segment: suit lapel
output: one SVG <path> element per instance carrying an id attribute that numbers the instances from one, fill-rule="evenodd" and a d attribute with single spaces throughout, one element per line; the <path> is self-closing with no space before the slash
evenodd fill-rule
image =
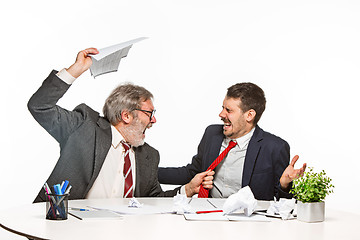
<path id="1" fill-rule="evenodd" d="M 263 138 L 263 131 L 260 127 L 256 126 L 254 133 L 251 139 L 250 140 L 248 148 L 246 153 L 243 171 L 242 183 L 242 187 L 247 186 L 250 184 L 252 175 L 258 155 L 261 149 L 261 141 Z"/>
<path id="2" fill-rule="evenodd" d="M 97 177 L 103 164 L 111 145 L 112 137 L 111 130 L 109 122 L 102 118 L 100 118 L 97 123 L 99 127 L 95 129 L 95 147 L 94 158 L 93 173 L 87 188 L 85 192 L 86 195 L 88 191 L 89 191 Z"/>
<path id="3" fill-rule="evenodd" d="M 147 151 L 144 151 L 144 146 L 139 146 L 141 147 L 135 148 L 135 152 L 136 172 L 135 193 L 134 196 L 138 197 L 141 196 L 141 192 L 145 192 L 140 190 L 145 188 L 147 183 L 151 176 L 151 171 L 147 171 L 147 169 L 151 169 L 151 161 L 147 158 L 149 158 Z"/>

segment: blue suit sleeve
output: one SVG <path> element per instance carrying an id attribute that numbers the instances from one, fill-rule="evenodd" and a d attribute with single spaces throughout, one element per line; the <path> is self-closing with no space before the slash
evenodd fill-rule
<path id="1" fill-rule="evenodd" d="M 286 168 L 289 164 L 290 156 L 290 147 L 288 143 L 284 141 L 279 150 L 278 155 L 274 160 L 275 162 L 273 163 L 275 175 L 275 180 L 274 178 L 275 184 L 275 195 L 276 199 L 283 198 L 292 198 L 292 194 L 288 193 L 289 189 L 291 189 L 291 184 L 288 189 L 284 190 L 281 188 L 280 181 L 282 174 Z"/>
<path id="2" fill-rule="evenodd" d="M 206 166 L 204 166 L 204 155 L 205 149 L 207 142 L 208 128 L 207 128 L 198 146 L 197 154 L 192 158 L 192 162 L 182 167 L 165 167 L 167 168 L 160 167 L 158 173 L 158 179 L 161 184 L 165 184 L 182 185 L 186 184 L 198 173 L 202 172 L 206 170 Z"/>

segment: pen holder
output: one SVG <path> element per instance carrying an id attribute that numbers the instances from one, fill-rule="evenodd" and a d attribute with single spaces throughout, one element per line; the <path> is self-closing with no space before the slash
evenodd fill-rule
<path id="1" fill-rule="evenodd" d="M 54 194 L 45 194 L 46 196 L 46 219 L 53 220 L 66 220 L 68 217 L 68 198 L 69 194 L 60 195 Z"/>

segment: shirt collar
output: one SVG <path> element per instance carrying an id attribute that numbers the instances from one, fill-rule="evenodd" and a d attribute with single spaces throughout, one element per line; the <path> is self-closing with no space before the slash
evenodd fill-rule
<path id="1" fill-rule="evenodd" d="M 112 125 L 111 124 L 112 140 L 112 146 L 116 149 L 117 149 L 121 142 L 121 141 L 125 141 L 124 138 L 116 128 Z"/>
<path id="2" fill-rule="evenodd" d="M 234 140 L 236 141 L 238 146 L 239 146 L 241 150 L 242 149 L 248 144 L 251 138 L 252 137 L 255 130 L 255 127 L 253 127 L 250 132 Z M 224 146 L 227 147 L 229 143 L 229 142 L 233 139 L 225 138 L 223 142 Z"/>

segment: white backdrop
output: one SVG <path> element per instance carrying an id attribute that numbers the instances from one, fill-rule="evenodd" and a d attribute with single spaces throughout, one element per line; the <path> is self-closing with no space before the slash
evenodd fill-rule
<path id="1" fill-rule="evenodd" d="M 1 7 L 1 74 L 2 78 L 1 111 L 1 165 L 0 170 L 1 208 L 9 207 L 32 202 L 54 165 L 59 155 L 59 145 L 34 120 L 27 110 L 27 101 L 53 68 L 59 70 L 72 64 L 78 51 L 88 47 L 101 48 L 143 36 L 150 38 L 131 47 L 128 57 L 121 61 L 119 71 L 93 79 L 87 71 L 74 84 L 59 104 L 69 110 L 83 102 L 100 111 L 106 97 L 117 84 L 128 81 L 144 86 L 154 94 L 157 122 L 153 128 L 147 131 L 147 142 L 159 150 L 161 155 L 161 166 L 181 166 L 190 162 L 206 126 L 213 123 L 220 123 L 219 115 L 226 89 L 235 83 L 245 81 L 254 82 L 264 89 L 267 99 L 267 108 L 259 123 L 260 127 L 281 137 L 289 142 L 292 156 L 296 154 L 301 155 L 297 168 L 304 162 L 318 170 L 325 169 L 335 185 L 335 193 L 327 197 L 327 206 L 360 213 L 360 209 L 353 209 L 359 198 L 358 188 L 358 174 L 359 164 L 357 138 L 359 134 L 358 89 L 360 58 L 360 3 L 356 1 L 305 0 L 299 1 L 239 1 L 189 0 L 175 1 L 165 0 L 147 1 L 125 0 L 99 1 L 63 1 L 55 3 L 51 1 L 12 1 Z"/>

